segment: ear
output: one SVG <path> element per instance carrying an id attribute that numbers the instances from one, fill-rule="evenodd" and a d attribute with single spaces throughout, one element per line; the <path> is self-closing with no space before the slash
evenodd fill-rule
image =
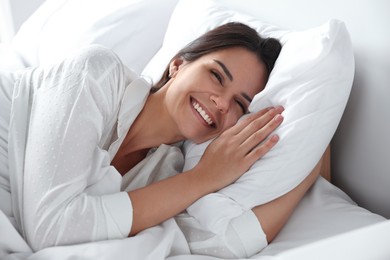
<path id="1" fill-rule="evenodd" d="M 170 78 L 174 78 L 179 70 L 180 70 L 181 66 L 185 64 L 186 62 L 183 58 L 179 57 L 180 58 L 177 58 L 172 61 L 171 62 L 169 66 L 169 76 Z"/>

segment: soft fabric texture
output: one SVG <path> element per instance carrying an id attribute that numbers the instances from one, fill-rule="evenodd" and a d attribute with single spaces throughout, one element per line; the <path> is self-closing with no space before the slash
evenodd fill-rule
<path id="1" fill-rule="evenodd" d="M 384 217 L 373 213 L 359 206 L 346 194 L 341 190 L 330 183 L 320 176 L 313 186 L 308 192 L 297 207 L 289 220 L 274 240 L 265 248 L 261 252 L 261 256 L 271 256 L 307 244 L 350 231 L 381 222 L 386 221 Z"/>
<path id="2" fill-rule="evenodd" d="M 53 64 L 61 60 L 71 53 L 90 44 L 97 44 L 105 46 L 117 53 L 124 63 L 138 73 L 141 71 L 160 46 L 170 15 L 177 0 L 168 0 L 162 1 L 154 0 L 52 0 L 45 1 L 35 13 L 25 22 L 17 33 L 13 41 L 14 46 L 24 59 L 25 66 L 32 66 Z"/>
<path id="3" fill-rule="evenodd" d="M 177 239 L 170 250 L 172 255 L 176 252 L 178 245 L 185 243 L 189 253 L 196 255 L 204 255 L 213 256 L 224 259 L 229 259 L 247 255 L 244 245 L 251 240 L 266 244 L 265 236 L 260 226 L 256 217 L 251 210 L 241 214 L 242 210 L 238 210 L 238 217 L 232 219 L 223 232 L 216 234 L 200 225 L 199 221 L 185 212 L 180 214 L 174 218 L 176 223 L 170 225 L 173 230 L 180 228 L 180 233 L 183 239 L 181 242 Z M 184 158 L 182 153 L 178 146 L 163 145 L 153 149 L 148 153 L 147 157 L 130 170 L 123 178 L 122 183 L 122 190 L 130 191 L 177 174 L 181 172 L 184 164 Z M 257 231 L 255 232 L 247 232 L 249 229 Z M 183 254 L 183 246 L 181 246 L 180 252 Z M 230 210 L 237 210 L 234 206 Z M 168 222 L 172 222 L 171 218 Z"/>
<path id="4" fill-rule="evenodd" d="M 19 53 L 11 44 L 1 43 L 0 44 L 0 69 L 22 69 L 26 66 L 24 66 L 24 62 L 21 55 Z"/>
<path id="5" fill-rule="evenodd" d="M 281 137 L 280 142 L 235 183 L 216 193 L 205 196 L 188 208 L 189 214 L 194 217 L 207 229 L 217 234 L 223 232 L 232 219 L 256 206 L 267 202 L 288 192 L 303 180 L 315 166 L 333 136 L 348 100 L 354 73 L 354 59 L 349 35 L 343 23 L 336 20 L 332 20 L 316 28 L 299 32 L 287 31 L 262 22 L 252 17 L 224 7 L 219 1 L 207 0 L 180 1 L 172 16 L 164 39 L 163 46 L 143 71 L 143 75 L 151 78 L 157 82 L 169 61 L 182 47 L 203 33 L 219 25 L 233 21 L 243 22 L 253 27 L 264 37 L 274 37 L 280 39 L 283 47 L 264 91 L 256 95 L 250 106 L 252 112 L 270 106 L 281 105 L 285 107 L 283 124 L 274 132 Z M 192 168 L 198 162 L 209 142 L 197 145 L 187 141 L 184 145 L 185 161 L 185 170 Z M 262 245 L 253 239 L 244 245 L 247 257 L 262 249 Z M 255 227 L 247 232 L 247 237 L 258 232 Z"/>
<path id="6" fill-rule="evenodd" d="M 238 202 L 244 207 L 249 208 L 267 202 L 287 192 L 297 185 L 314 167 L 330 142 L 340 120 L 348 99 L 353 77 L 353 57 L 348 34 L 343 23 L 334 20 L 317 28 L 301 32 L 288 33 L 284 36 L 286 40 L 281 53 L 264 91 L 256 95 L 250 106 L 249 110 L 253 112 L 269 106 L 282 105 L 286 109 L 283 113 L 284 121 L 280 127 L 274 132 L 280 136 L 280 142 L 267 154 L 253 165 L 249 171 L 234 184 L 220 191 Z M 197 145 L 186 141 L 185 145 L 186 164 L 185 169 L 192 168 L 199 160 L 208 143 Z"/>
<path id="7" fill-rule="evenodd" d="M 25 237 L 34 251 L 51 246 L 128 237 L 132 223 L 132 207 L 128 194 L 121 191 L 122 176 L 110 164 L 129 128 L 141 109 L 149 93 L 149 84 L 122 64 L 120 60 L 113 52 L 101 47 L 94 46 L 84 51 L 76 53 L 53 67 L 40 67 L 26 70 L 20 73 L 13 84 L 8 85 L 13 91 L 9 101 L 8 156 L 9 189 L 11 189 L 13 216 L 20 233 Z"/>

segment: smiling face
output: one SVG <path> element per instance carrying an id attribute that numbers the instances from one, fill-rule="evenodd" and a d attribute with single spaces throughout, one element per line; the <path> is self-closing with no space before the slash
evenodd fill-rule
<path id="1" fill-rule="evenodd" d="M 174 60 L 170 65 L 172 76 L 171 80 L 164 87 L 166 91 L 164 106 L 175 123 L 178 130 L 183 137 L 196 143 L 200 143 L 215 137 L 228 128 L 234 125 L 243 114 L 245 114 L 252 98 L 264 88 L 267 78 L 267 73 L 265 67 L 258 59 L 255 54 L 243 48 L 237 47 L 224 49 L 207 54 L 192 62 L 187 62 L 180 59 Z"/>

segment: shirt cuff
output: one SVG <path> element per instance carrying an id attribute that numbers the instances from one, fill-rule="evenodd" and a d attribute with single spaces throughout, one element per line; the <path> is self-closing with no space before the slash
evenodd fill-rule
<path id="1" fill-rule="evenodd" d="M 132 204 L 127 192 L 122 192 L 114 194 L 106 195 L 102 196 L 102 202 L 105 213 L 107 222 L 107 233 L 108 239 L 115 239 L 127 237 L 129 234 L 131 229 L 133 218 L 133 211 Z"/>
<path id="2" fill-rule="evenodd" d="M 231 228 L 239 239 L 247 257 L 251 257 L 260 251 L 268 245 L 267 238 L 266 240 L 266 235 L 263 230 L 256 216 L 252 210 L 248 210 L 241 215 L 231 220 L 230 223 L 229 228 Z"/>

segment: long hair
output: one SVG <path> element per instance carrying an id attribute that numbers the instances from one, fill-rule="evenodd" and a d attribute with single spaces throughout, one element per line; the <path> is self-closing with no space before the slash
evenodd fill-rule
<path id="1" fill-rule="evenodd" d="M 181 58 L 187 61 L 192 62 L 205 55 L 212 52 L 233 47 L 242 47 L 256 54 L 260 62 L 264 64 L 267 70 L 269 76 L 279 55 L 282 47 L 279 41 L 273 38 L 263 38 L 252 28 L 242 23 L 236 22 L 230 22 L 215 28 L 207 32 L 198 38 L 191 42 L 177 53 L 171 60 L 172 61 L 177 58 Z M 161 78 L 154 86 L 152 91 L 156 91 L 169 81 L 169 63 Z"/>

